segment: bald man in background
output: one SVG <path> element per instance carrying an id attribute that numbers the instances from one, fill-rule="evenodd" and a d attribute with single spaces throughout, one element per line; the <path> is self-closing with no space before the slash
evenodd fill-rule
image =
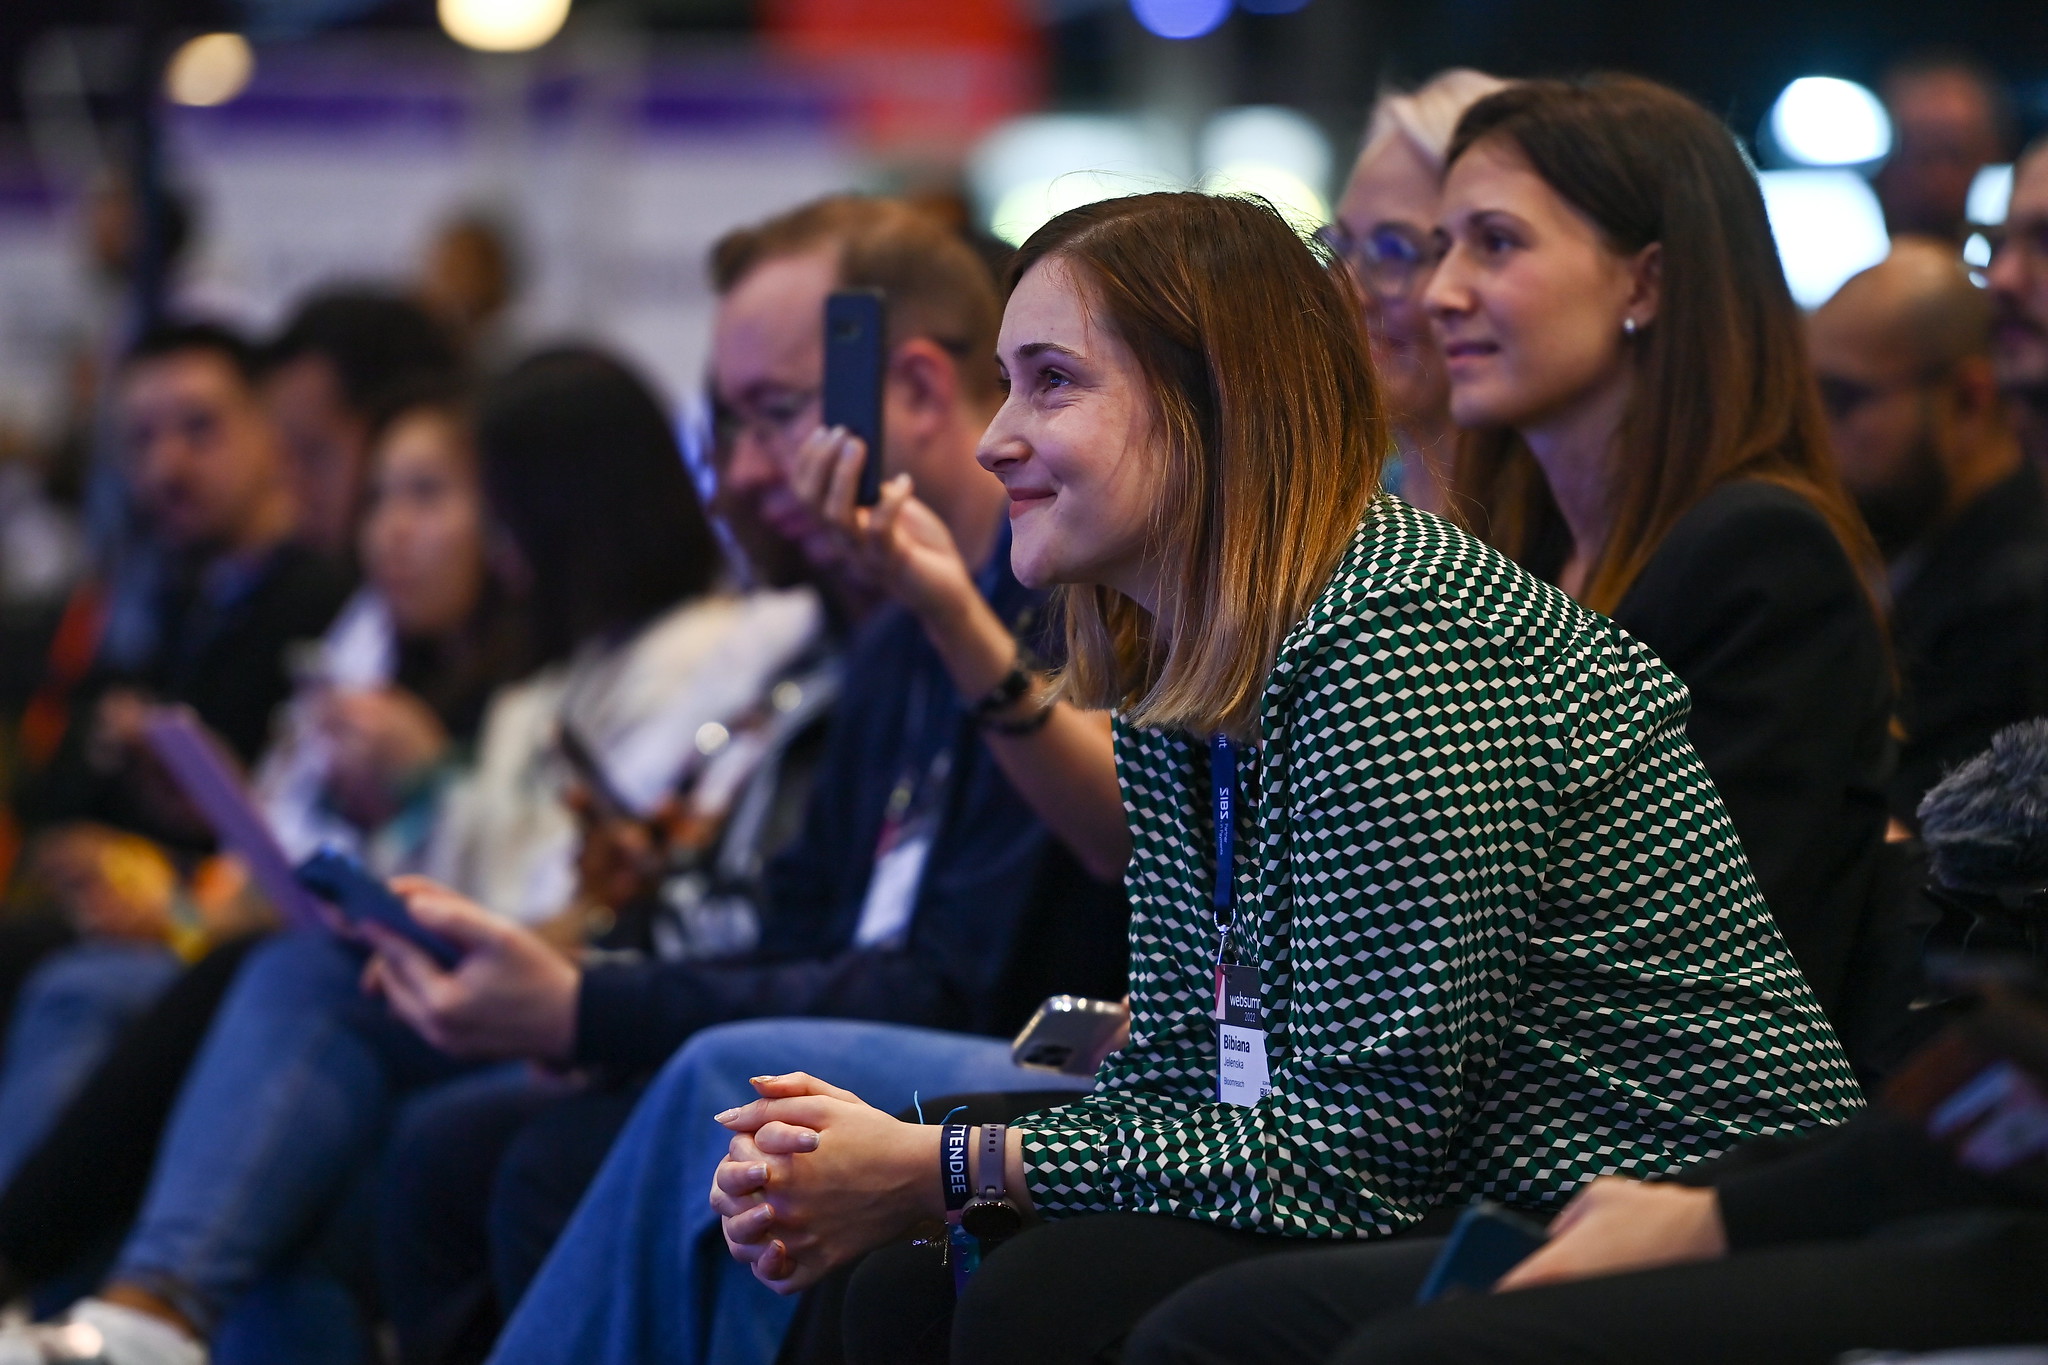
<path id="1" fill-rule="evenodd" d="M 1920 798 L 1946 769 L 1985 748 L 1995 729 L 2048 711 L 2048 498 L 2009 421 L 1991 352 L 1993 304 L 1945 242 L 1901 237 L 1886 260 L 1852 278 L 1811 320 L 1811 343 L 1841 470 L 1885 556 L 1893 598 L 1891 624 L 1901 681 L 1900 717 L 1906 734 L 1889 797 L 1893 817 L 1910 827 Z"/>

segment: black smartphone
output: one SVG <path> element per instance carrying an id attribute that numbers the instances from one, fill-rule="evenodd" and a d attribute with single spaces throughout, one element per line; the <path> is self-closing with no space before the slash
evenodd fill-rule
<path id="1" fill-rule="evenodd" d="M 886 358 L 884 297 L 878 289 L 836 291 L 827 297 L 824 321 L 825 351 L 822 415 L 826 427 L 841 426 L 863 441 L 866 452 L 857 492 L 857 504 L 870 507 L 878 501 L 881 480 L 883 389 Z"/>
<path id="2" fill-rule="evenodd" d="M 1497 1204 L 1482 1200 L 1467 1208 L 1454 1227 L 1415 1300 L 1419 1305 L 1440 1298 L 1468 1294 L 1485 1294 L 1516 1265 L 1543 1245 L 1546 1235 L 1544 1227 Z"/>
<path id="3" fill-rule="evenodd" d="M 335 849 L 322 849 L 301 863 L 294 873 L 298 883 L 336 908 L 352 923 L 369 921 L 400 935 L 429 955 L 443 970 L 451 970 L 461 961 L 462 951 L 455 943 L 417 923 L 401 898 L 352 857 Z"/>

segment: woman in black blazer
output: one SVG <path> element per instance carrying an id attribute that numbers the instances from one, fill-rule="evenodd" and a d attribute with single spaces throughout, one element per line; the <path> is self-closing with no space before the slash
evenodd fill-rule
<path id="1" fill-rule="evenodd" d="M 1449 368 L 1453 417 L 1467 432 L 1457 477 L 1462 511 L 1485 537 L 1648 644 L 1692 692 L 1691 739 L 1721 793 L 1768 904 L 1823 1005 L 1840 1028 L 1859 1010 L 1874 907 L 1880 905 L 1892 684 L 1887 649 L 1872 593 L 1878 557 L 1835 474 L 1797 312 L 1778 264 L 1759 193 L 1725 128 L 1685 97 L 1638 79 L 1600 78 L 1582 83 L 1534 82 L 1487 97 L 1466 114 L 1450 150 L 1440 240 L 1444 255 L 1425 298 Z"/>
<path id="2" fill-rule="evenodd" d="M 1723 485 L 1703 497 L 1673 525 L 1611 615 L 1684 680 L 1694 700 L 1688 731 L 1728 808 L 1763 893 L 1822 1005 L 1842 1029 L 1856 991 L 1852 965 L 1876 899 L 1885 819 L 1882 784 L 1889 771 L 1889 673 L 1884 642 L 1861 582 L 1833 529 L 1807 497 L 1778 483 L 1747 477 Z"/>

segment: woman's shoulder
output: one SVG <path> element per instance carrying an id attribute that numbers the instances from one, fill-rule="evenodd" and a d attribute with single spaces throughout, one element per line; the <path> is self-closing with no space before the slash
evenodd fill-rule
<path id="1" fill-rule="evenodd" d="M 1432 633 L 1470 634 L 1528 645 L 1532 639 L 1569 630 L 1589 615 L 1562 593 L 1446 519 L 1418 510 L 1394 497 L 1381 497 L 1362 523 L 1335 575 L 1289 641 L 1319 637 L 1324 642 L 1412 632 L 1425 625 Z"/>
<path id="2" fill-rule="evenodd" d="M 1460 673 L 1476 676 L 1506 667 L 1532 680 L 1598 670 L 1601 652 L 1629 648 L 1625 640 L 1566 595 L 1450 522 L 1390 498 L 1381 498 L 1363 524 L 1329 587 L 1283 646 L 1268 700 L 1288 691 L 1314 692 L 1316 675 L 1363 672 L 1376 677 L 1428 674 L 1433 688 Z M 1632 668 L 1639 661 L 1613 660 Z"/>
<path id="3" fill-rule="evenodd" d="M 1623 621 L 1673 605 L 1696 611 L 1705 602 L 1762 589 L 1775 598 L 1789 599 L 1809 593 L 1861 598 L 1862 586 L 1850 554 L 1819 507 L 1799 490 L 1771 480 L 1747 477 L 1717 487 L 1685 512 L 1664 536 L 1614 612 Z"/>
<path id="4" fill-rule="evenodd" d="M 1784 559 L 1825 551 L 1827 557 L 1853 573 L 1848 554 L 1820 507 L 1800 490 L 1769 479 L 1747 478 L 1728 482 L 1708 493 L 1673 524 L 1651 557 L 1651 567 L 1660 562 L 1682 564 L 1723 558 L 1753 563 L 1757 558 Z"/>

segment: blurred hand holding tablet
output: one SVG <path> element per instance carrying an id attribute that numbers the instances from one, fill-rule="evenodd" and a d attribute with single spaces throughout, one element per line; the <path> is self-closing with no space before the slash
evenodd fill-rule
<path id="1" fill-rule="evenodd" d="M 187 707 L 152 707 L 143 727 L 147 744 L 212 827 L 224 848 L 242 858 L 257 886 L 274 904 L 290 927 L 335 934 L 335 925 L 320 904 L 327 901 L 351 925 L 368 919 L 406 938 L 448 969 L 462 956 L 455 944 L 417 924 L 401 899 L 351 857 L 334 849 L 322 849 L 295 869 L 218 740 L 210 734 Z"/>

